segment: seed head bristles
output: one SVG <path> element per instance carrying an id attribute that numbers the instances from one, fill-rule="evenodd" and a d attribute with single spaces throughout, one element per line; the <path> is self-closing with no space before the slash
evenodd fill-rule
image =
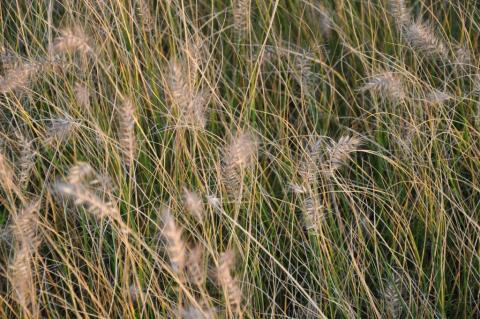
<path id="1" fill-rule="evenodd" d="M 75 99 L 77 103 L 81 108 L 85 109 L 89 109 L 90 107 L 90 96 L 88 88 L 84 85 L 78 82 L 76 82 L 74 87 Z"/>
<path id="2" fill-rule="evenodd" d="M 78 123 L 71 119 L 67 118 L 55 118 L 50 120 L 50 124 L 46 131 L 45 144 L 50 145 L 54 144 L 58 144 L 68 139 L 78 125 Z"/>
<path id="3" fill-rule="evenodd" d="M 384 293 L 384 299 L 388 313 L 390 314 L 391 318 L 400 318 L 402 310 L 402 292 L 403 288 L 401 278 L 398 274 L 395 274 L 394 278 L 388 282 L 385 288 Z"/>
<path id="4" fill-rule="evenodd" d="M 187 212 L 201 223 L 203 220 L 204 211 L 203 202 L 201 198 L 197 193 L 190 191 L 186 188 L 184 188 L 184 206 Z"/>
<path id="5" fill-rule="evenodd" d="M 320 203 L 318 196 L 309 194 L 303 201 L 303 207 L 302 212 L 306 230 L 314 230 L 318 229 L 319 223 L 323 220 L 324 216 L 324 211 L 323 213 L 324 207 Z"/>
<path id="6" fill-rule="evenodd" d="M 36 201 L 29 204 L 29 205 L 22 209 L 20 213 L 14 218 L 13 231 L 15 238 L 20 244 L 20 246 L 26 246 L 30 247 L 34 249 L 38 246 L 39 242 L 36 234 L 38 221 L 37 213 L 40 205 L 40 201 Z"/>
<path id="7" fill-rule="evenodd" d="M 177 315 L 178 318 L 187 319 L 211 319 L 216 318 L 214 315 L 213 311 L 205 306 L 200 309 L 198 307 L 191 305 L 187 305 L 187 306 L 183 308 L 178 310 Z"/>
<path id="8" fill-rule="evenodd" d="M 136 150 L 137 146 L 135 132 L 135 106 L 131 99 L 125 98 L 122 103 L 119 110 L 118 115 L 119 128 L 118 133 L 119 141 L 121 149 L 124 165 L 129 166 L 134 162 L 136 154 Z"/>
<path id="9" fill-rule="evenodd" d="M 187 71 L 184 64 L 180 63 L 177 59 L 172 59 L 169 63 L 168 70 L 167 83 L 167 94 L 170 98 L 172 104 L 178 106 L 180 112 L 189 109 L 192 98 L 192 87 L 191 80 Z"/>
<path id="10" fill-rule="evenodd" d="M 41 69 L 41 65 L 37 63 L 24 63 L 13 69 L 8 70 L 4 77 L 0 79 L 0 93 L 6 93 L 27 87 L 32 79 Z"/>
<path id="11" fill-rule="evenodd" d="M 184 269 L 186 256 L 186 247 L 184 242 L 182 238 L 182 231 L 180 227 L 176 224 L 173 217 L 168 209 L 164 209 L 162 215 L 163 229 L 162 233 L 167 243 L 167 249 L 173 271 L 177 273 L 181 273 Z"/>
<path id="12" fill-rule="evenodd" d="M 19 61 L 19 57 L 3 47 L 1 47 L 0 54 L 0 60 L 1 70 L 4 74 L 10 70 L 16 68 L 18 65 Z"/>
<path id="13" fill-rule="evenodd" d="M 365 83 L 360 89 L 360 92 L 364 92 L 369 91 L 374 92 L 378 94 L 383 98 L 389 99 L 395 103 L 400 102 L 407 97 L 402 81 L 397 75 L 389 71 L 385 71 L 377 74 L 369 78 Z"/>
<path id="14" fill-rule="evenodd" d="M 471 51 L 466 48 L 458 45 L 454 53 L 453 63 L 459 70 L 463 72 L 467 70 L 472 67 L 473 63 L 473 57 Z"/>
<path id="15" fill-rule="evenodd" d="M 201 245 L 197 245 L 189 251 L 187 261 L 187 269 L 189 277 L 189 281 L 201 289 L 204 285 L 206 280 L 206 273 L 205 268 L 203 262 L 203 249 Z"/>
<path id="16" fill-rule="evenodd" d="M 242 295 L 241 290 L 235 278 L 231 274 L 232 268 L 235 262 L 235 254 L 230 250 L 224 252 L 220 255 L 218 268 L 217 269 L 217 277 L 220 284 L 222 286 L 225 297 L 227 304 L 235 315 L 241 315 L 241 303 Z"/>
<path id="17" fill-rule="evenodd" d="M 306 152 L 302 156 L 299 162 L 298 171 L 303 183 L 307 185 L 313 185 L 316 181 L 319 170 L 319 162 L 321 155 L 321 147 L 323 143 L 323 139 L 310 139 L 306 146 Z"/>
<path id="18" fill-rule="evenodd" d="M 18 180 L 19 184 L 23 187 L 29 182 L 31 176 L 32 170 L 35 165 L 35 160 L 37 153 L 33 145 L 33 141 L 28 139 L 19 131 L 17 131 L 16 134 L 17 139 L 20 146 L 18 168 L 19 168 L 18 175 Z"/>
<path id="19" fill-rule="evenodd" d="M 429 25 L 423 22 L 418 21 L 416 22 L 412 22 L 405 26 L 403 34 L 405 39 L 416 52 L 419 53 L 428 58 L 438 58 L 447 62 L 448 58 L 448 47 L 439 39 L 435 33 L 434 29 Z"/>
<path id="20" fill-rule="evenodd" d="M 411 23 L 412 18 L 410 12 L 407 5 L 406 6 L 405 0 L 389 0 L 388 4 L 391 15 L 393 16 L 398 27 L 402 28 L 406 26 L 410 23 Z"/>
<path id="21" fill-rule="evenodd" d="M 350 159 L 350 153 L 357 151 L 358 147 L 362 144 L 362 140 L 358 137 L 345 135 L 341 137 L 337 142 L 333 142 L 327 147 L 327 151 L 329 158 L 328 162 L 328 167 L 324 173 L 328 176 L 333 174 Z"/>
<path id="22" fill-rule="evenodd" d="M 136 0 L 136 3 L 138 8 L 139 16 L 140 16 L 142 25 L 145 31 L 149 32 L 153 30 L 154 30 L 155 25 L 155 21 L 154 17 L 153 17 L 149 6 L 147 2 L 147 0 Z"/>
<path id="23" fill-rule="evenodd" d="M 240 39 L 246 38 L 248 36 L 249 28 L 250 12 L 250 8 L 251 0 L 232 0 L 233 8 L 232 7 L 233 13 L 233 22 L 234 28 L 238 35 Z"/>
<path id="24" fill-rule="evenodd" d="M 328 9 L 321 4 L 317 2 L 314 4 L 309 5 L 311 6 L 307 12 L 309 19 L 309 21 L 317 27 L 319 32 L 323 37 L 328 39 L 331 35 L 333 30 L 333 22 L 331 14 Z"/>
<path id="25" fill-rule="evenodd" d="M 294 69 L 293 71 L 299 84 L 303 87 L 304 91 L 308 93 L 313 93 L 311 92 L 314 88 L 314 73 L 312 69 L 313 65 L 312 64 L 311 56 L 309 53 L 305 53 L 301 55 L 296 55 L 294 59 Z"/>
<path id="26" fill-rule="evenodd" d="M 116 220 L 119 216 L 118 208 L 114 207 L 113 203 L 105 202 L 102 200 L 93 192 L 88 189 L 83 185 L 58 182 L 54 184 L 54 189 L 61 194 L 71 197 L 74 201 L 75 205 L 84 205 L 89 213 L 100 219 L 107 217 L 110 217 Z"/>
<path id="27" fill-rule="evenodd" d="M 307 188 L 305 186 L 293 183 L 289 183 L 289 188 L 293 193 L 298 194 L 303 194 L 307 192 Z"/>
<path id="28" fill-rule="evenodd" d="M 247 133 L 239 133 L 225 150 L 223 160 L 222 173 L 225 186 L 230 194 L 235 194 L 241 182 L 241 171 L 249 166 L 253 163 L 256 154 L 258 150 L 258 143 L 256 138 L 253 134 Z"/>
<path id="29" fill-rule="evenodd" d="M 13 261 L 9 266 L 9 277 L 12 289 L 15 293 L 17 301 L 22 308 L 29 312 L 28 308 L 34 303 L 34 285 L 32 269 L 32 251 L 26 246 L 22 246 L 18 252 L 16 253 Z"/>
<path id="30" fill-rule="evenodd" d="M 77 26 L 72 28 L 67 28 L 61 31 L 61 35 L 56 38 L 51 49 L 51 55 L 53 56 L 58 54 L 67 53 L 79 52 L 84 56 L 90 55 L 95 57 L 95 52 L 93 47 L 91 46 L 89 38 L 84 31 L 84 30 Z"/>
<path id="31" fill-rule="evenodd" d="M 428 104 L 435 105 L 441 105 L 454 98 L 451 95 L 443 91 L 441 91 L 437 89 L 433 89 L 433 90 L 429 92 L 425 98 L 425 99 Z"/>
<path id="32" fill-rule="evenodd" d="M 81 184 L 85 182 L 87 178 L 88 178 L 95 175 L 95 171 L 93 169 L 88 163 L 82 162 L 77 162 L 75 165 L 70 168 L 67 178 L 68 183 L 73 184 Z"/>
<path id="33" fill-rule="evenodd" d="M 1 152 L 0 153 L 0 185 L 6 190 L 12 189 L 14 185 L 14 175 L 13 170 L 9 161 L 5 155 Z"/>

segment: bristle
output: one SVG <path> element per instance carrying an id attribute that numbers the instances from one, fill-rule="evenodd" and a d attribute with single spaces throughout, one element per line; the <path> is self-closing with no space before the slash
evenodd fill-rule
<path id="1" fill-rule="evenodd" d="M 390 0 L 388 1 L 389 9 L 391 14 L 395 19 L 396 24 L 401 28 L 404 27 L 410 23 L 412 18 L 411 17 L 410 12 L 405 2 L 405 0 Z"/>
<path id="2" fill-rule="evenodd" d="M 67 178 L 68 183 L 73 184 L 80 184 L 84 182 L 87 178 L 92 176 L 96 174 L 95 173 L 93 169 L 88 163 L 82 162 L 77 162 L 75 165 L 70 168 Z"/>
<path id="3" fill-rule="evenodd" d="M 186 253 L 186 249 L 185 244 L 182 238 L 182 231 L 180 227 L 176 224 L 174 219 L 169 210 L 165 209 L 162 214 L 163 227 L 163 231 L 162 233 L 167 242 L 167 248 L 171 264 L 173 271 L 178 273 L 182 272 L 185 264 Z"/>
<path id="4" fill-rule="evenodd" d="M 124 165 L 130 166 L 135 160 L 137 146 L 135 132 L 135 106 L 131 99 L 124 99 L 123 103 L 122 103 L 118 113 L 119 121 L 119 127 L 118 136 L 123 158 Z"/>
<path id="5" fill-rule="evenodd" d="M 13 231 L 16 240 L 23 246 L 29 246 L 35 248 L 38 243 L 37 235 L 36 235 L 38 219 L 37 214 L 39 207 L 40 201 L 34 201 L 27 206 L 14 218 Z"/>
<path id="6" fill-rule="evenodd" d="M 187 212 L 192 216 L 199 222 L 203 222 L 203 217 L 204 211 L 203 202 L 201 198 L 197 193 L 190 191 L 186 188 L 184 188 L 184 206 Z"/>
<path id="7" fill-rule="evenodd" d="M 384 299 L 387 310 L 391 317 L 392 318 L 400 318 L 402 310 L 402 291 L 403 287 L 402 286 L 401 277 L 397 274 L 395 274 L 394 278 L 388 282 L 385 288 L 384 293 Z"/>
<path id="8" fill-rule="evenodd" d="M 46 130 L 46 137 L 44 141 L 45 144 L 50 145 L 59 144 L 63 142 L 68 139 L 77 127 L 78 123 L 68 118 L 54 118 L 50 120 L 50 123 Z"/>
<path id="9" fill-rule="evenodd" d="M 0 93 L 6 93 L 17 90 L 22 89 L 28 86 L 33 77 L 35 77 L 41 68 L 40 64 L 36 63 L 24 63 L 13 69 L 8 70 L 4 77 L 0 79 Z"/>
<path id="10" fill-rule="evenodd" d="M 187 268 L 190 282 L 200 288 L 204 286 L 206 278 L 206 273 L 205 268 L 203 264 L 203 246 L 198 245 L 189 251 L 187 262 Z"/>
<path id="11" fill-rule="evenodd" d="M 182 64 L 178 59 L 173 59 L 169 62 L 168 69 L 168 73 L 166 86 L 167 90 L 167 94 L 174 105 L 178 106 L 179 110 L 183 110 L 188 109 L 192 99 L 192 84 L 190 83 L 191 79 L 189 77 L 188 70 L 186 70 L 185 64 Z"/>
<path id="12" fill-rule="evenodd" d="M 136 0 L 136 2 L 138 9 L 139 14 L 141 18 L 141 23 L 145 31 L 151 31 L 154 29 L 155 25 L 155 21 L 154 17 L 153 17 L 149 6 L 147 2 L 147 0 Z"/>
<path id="13" fill-rule="evenodd" d="M 28 139 L 19 131 L 17 131 L 16 134 L 17 139 L 20 146 L 19 158 L 18 163 L 18 180 L 19 184 L 23 187 L 28 184 L 31 176 L 31 173 L 35 165 L 35 160 L 37 153 L 34 147 L 33 141 Z"/>
<path id="14" fill-rule="evenodd" d="M 89 212 L 93 215 L 100 219 L 107 217 L 118 218 L 119 212 L 117 208 L 113 206 L 113 204 L 102 200 L 94 193 L 82 185 L 77 185 L 66 183 L 56 182 L 53 188 L 59 193 L 73 198 L 76 205 L 84 205 Z"/>
<path id="15" fill-rule="evenodd" d="M 84 85 L 79 82 L 77 82 L 74 87 L 75 99 L 78 105 L 83 109 L 89 109 L 90 107 L 90 94 L 88 88 Z"/>
<path id="16" fill-rule="evenodd" d="M 90 41 L 84 30 L 79 27 L 74 27 L 72 28 L 67 28 L 61 31 L 61 35 L 57 38 L 55 40 L 51 49 L 52 56 L 53 55 L 64 53 L 80 52 L 83 56 L 91 55 L 95 55 L 94 48 L 90 45 Z"/>
<path id="17" fill-rule="evenodd" d="M 239 133 L 225 150 L 223 160 L 222 172 L 224 183 L 229 193 L 235 193 L 241 182 L 241 171 L 252 164 L 258 149 L 258 143 L 256 138 L 253 134 L 247 133 Z"/>
<path id="18" fill-rule="evenodd" d="M 233 313 L 238 315 L 241 314 L 241 303 L 242 295 L 241 290 L 235 278 L 231 274 L 232 268 L 235 262 L 235 257 L 234 252 L 230 250 L 221 254 L 219 260 L 219 264 L 217 270 L 217 277 L 220 284 L 222 286 L 227 304 L 229 306 Z"/>
<path id="19" fill-rule="evenodd" d="M 318 196 L 314 195 L 307 195 L 303 201 L 303 205 L 302 210 L 304 223 L 307 230 L 314 230 L 318 229 L 318 224 L 322 221 L 324 217 L 323 206 L 320 202 Z"/>
<path id="20" fill-rule="evenodd" d="M 451 95 L 443 91 L 441 91 L 437 89 L 434 89 L 429 92 L 425 98 L 426 102 L 432 105 L 441 105 L 454 98 Z"/>
<path id="21" fill-rule="evenodd" d="M 377 93 L 382 97 L 390 100 L 394 102 L 400 102 L 406 98 L 405 90 L 401 79 L 395 74 L 391 72 L 385 71 L 387 72 L 382 72 L 370 77 L 360 89 L 361 92 L 371 91 L 372 92 Z"/>
<path id="22" fill-rule="evenodd" d="M 309 140 L 306 146 L 306 150 L 299 161 L 298 170 L 304 184 L 315 184 L 319 170 L 318 168 L 321 155 L 321 146 L 323 143 L 323 139 L 309 139 Z"/>
<path id="23" fill-rule="evenodd" d="M 354 136 L 350 136 L 346 135 L 341 137 L 337 142 L 333 142 L 328 146 L 327 150 L 329 157 L 328 169 L 324 172 L 328 175 L 332 174 L 342 166 L 348 161 L 352 152 L 355 152 L 362 142 L 360 138 Z"/>
<path id="24" fill-rule="evenodd" d="M 0 152 L 0 183 L 1 185 L 5 190 L 10 189 L 14 186 L 14 175 L 13 170 L 9 161 L 4 154 Z"/>
<path id="25" fill-rule="evenodd" d="M 408 24 L 404 29 L 404 36 L 407 41 L 412 47 L 415 51 L 424 56 L 428 58 L 438 58 L 444 60 L 448 60 L 448 49 L 446 45 L 439 39 L 435 33 L 434 29 L 429 25 L 423 22 L 416 21 Z"/>
<path id="26" fill-rule="evenodd" d="M 248 34 L 249 30 L 250 10 L 250 0 L 233 0 L 232 5 L 233 3 L 233 25 L 235 30 L 240 38 L 246 38 Z"/>
<path id="27" fill-rule="evenodd" d="M 9 266 L 9 275 L 10 281 L 12 288 L 15 293 L 17 301 L 24 309 L 28 309 L 33 303 L 34 297 L 34 286 L 32 270 L 32 253 L 28 247 L 24 246 L 17 252 L 13 261 Z"/>

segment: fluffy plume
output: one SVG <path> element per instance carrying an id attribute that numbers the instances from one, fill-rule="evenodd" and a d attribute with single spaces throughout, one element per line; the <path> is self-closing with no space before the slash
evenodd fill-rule
<path id="1" fill-rule="evenodd" d="M 199 244 L 189 251 L 187 261 L 187 269 L 189 277 L 190 282 L 200 288 L 204 286 L 206 278 L 206 274 L 205 269 L 203 263 L 203 249 Z"/>
<path id="2" fill-rule="evenodd" d="M 433 89 L 433 90 L 429 92 L 425 98 L 426 102 L 432 105 L 441 105 L 454 98 L 451 95 L 443 91 L 441 91 L 437 89 Z"/>
<path id="3" fill-rule="evenodd" d="M 224 153 L 222 172 L 225 185 L 230 193 L 234 193 L 241 183 L 241 170 L 252 164 L 258 149 L 258 143 L 256 138 L 253 134 L 247 133 L 240 133 L 235 137 L 230 145 L 226 149 Z"/>
<path id="4" fill-rule="evenodd" d="M 328 166 L 325 173 L 328 175 L 332 174 L 347 162 L 350 158 L 350 153 L 357 151 L 357 148 L 361 145 L 362 141 L 359 137 L 351 136 L 346 135 L 341 137 L 337 142 L 332 142 L 327 148 L 327 152 L 329 156 L 329 161 Z"/>
<path id="5" fill-rule="evenodd" d="M 411 19 L 411 17 L 410 12 L 405 2 L 405 0 L 389 0 L 388 3 L 389 9 L 391 14 L 395 19 L 396 24 L 400 27 L 404 27 L 410 23 Z"/>
<path id="6" fill-rule="evenodd" d="M 9 69 L 3 78 L 0 79 L 0 93 L 6 93 L 27 87 L 32 79 L 41 69 L 41 65 L 37 63 L 24 63 L 12 69 Z"/>
<path id="7" fill-rule="evenodd" d="M 113 203 L 105 202 L 101 199 L 93 192 L 81 184 L 74 184 L 57 182 L 54 186 L 54 189 L 59 193 L 67 196 L 73 198 L 75 205 L 84 205 L 89 212 L 96 217 L 101 219 L 106 217 L 110 217 L 117 218 L 119 214 L 118 208 L 114 207 Z"/>
<path id="8" fill-rule="evenodd" d="M 88 177 L 95 175 L 95 173 L 93 169 L 88 163 L 82 162 L 77 162 L 75 165 L 70 168 L 67 178 L 68 183 L 73 184 L 80 184 L 84 182 Z"/>
<path id="9" fill-rule="evenodd" d="M 136 154 L 136 150 L 135 121 L 135 107 L 132 101 L 128 98 L 123 101 L 120 107 L 118 114 L 119 120 L 119 128 L 118 135 L 124 163 L 128 166 L 132 164 L 135 158 Z"/>
<path id="10" fill-rule="evenodd" d="M 307 230 L 313 230 L 317 229 L 319 224 L 324 217 L 324 211 L 323 213 L 324 208 L 321 204 L 318 196 L 312 194 L 308 194 L 305 198 L 304 197 L 302 210 L 304 223 Z"/>
<path id="11" fill-rule="evenodd" d="M 387 98 L 395 102 L 399 102 L 405 99 L 406 95 L 403 84 L 400 78 L 395 74 L 391 72 L 385 71 L 387 72 L 382 72 L 370 77 L 360 89 L 361 92 L 371 91 L 376 93 L 385 98 Z"/>
<path id="12" fill-rule="evenodd" d="M 32 305 L 35 297 L 34 292 L 34 285 L 32 269 L 32 251 L 27 246 L 23 246 L 16 254 L 12 262 L 9 266 L 9 277 L 12 288 L 15 293 L 17 301 L 25 311 L 29 312 L 28 308 Z"/>
<path id="13" fill-rule="evenodd" d="M 60 36 L 56 38 L 51 49 L 52 56 L 53 55 L 64 53 L 68 53 L 79 52 L 84 56 L 91 55 L 95 56 L 94 49 L 90 44 L 90 41 L 84 30 L 79 27 L 74 27 L 62 30 Z"/>
<path id="14" fill-rule="evenodd" d="M 313 67 L 311 54 L 307 53 L 303 53 L 303 54 L 295 56 L 294 63 L 294 69 L 293 71 L 298 82 L 302 86 L 304 91 L 308 93 L 312 93 L 314 86 L 314 78 L 315 76 L 312 67 Z"/>
<path id="15" fill-rule="evenodd" d="M 89 109 L 90 105 L 90 94 L 88 88 L 84 85 L 78 82 L 76 82 L 74 87 L 75 99 L 78 105 L 83 108 L 85 109 Z"/>
<path id="16" fill-rule="evenodd" d="M 333 21 L 330 13 L 321 3 L 315 2 L 317 3 L 311 4 L 306 12 L 309 24 L 316 27 L 316 31 L 320 34 L 325 38 L 330 38 L 333 28 Z"/>
<path id="17" fill-rule="evenodd" d="M 10 163 L 4 154 L 0 152 L 0 183 L 5 190 L 10 189 L 14 186 L 14 174 Z"/>
<path id="18" fill-rule="evenodd" d="M 439 39 L 435 33 L 434 29 L 429 25 L 423 22 L 418 21 L 410 23 L 404 27 L 403 31 L 404 37 L 416 52 L 428 58 L 439 58 L 444 60 L 448 60 L 448 47 Z"/>
<path id="19" fill-rule="evenodd" d="M 49 145 L 58 144 L 67 140 L 77 127 L 78 123 L 71 119 L 67 118 L 55 118 L 50 120 L 50 125 L 47 127 L 46 132 L 45 144 Z"/>
<path id="20" fill-rule="evenodd" d="M 35 160 L 37 153 L 33 145 L 33 141 L 26 138 L 20 131 L 16 131 L 16 136 L 20 147 L 19 156 L 18 169 L 19 167 L 18 176 L 18 180 L 19 184 L 23 187 L 29 182 L 31 175 L 32 170 L 35 165 Z"/>
<path id="21" fill-rule="evenodd" d="M 203 217 L 204 211 L 203 202 L 201 198 L 197 193 L 190 191 L 186 188 L 184 188 L 184 206 L 187 212 L 195 218 L 197 219 L 197 221 L 201 222 L 203 221 Z"/>
<path id="22" fill-rule="evenodd" d="M 177 59 L 172 59 L 169 64 L 167 81 L 166 82 L 166 92 L 170 99 L 172 104 L 175 108 L 176 116 L 180 124 L 189 125 L 196 127 L 205 127 L 206 121 L 205 112 L 210 96 L 206 91 L 201 90 L 195 91 L 193 87 L 194 76 L 188 70 L 186 64 L 181 64 Z"/>
<path id="23" fill-rule="evenodd" d="M 233 0 L 233 22 L 234 28 L 240 38 L 243 38 L 247 36 L 249 31 L 249 26 L 250 4 L 250 0 Z"/>
<path id="24" fill-rule="evenodd" d="M 139 14 L 141 18 L 141 22 L 143 27 L 145 31 L 151 31 L 154 29 L 155 25 L 155 21 L 154 17 L 153 17 L 149 6 L 147 2 L 147 0 L 136 0 L 136 2 Z"/>
<path id="25" fill-rule="evenodd" d="M 306 150 L 299 162 L 299 174 L 304 184 L 314 184 L 316 180 L 319 171 L 318 167 L 321 154 L 321 147 L 323 143 L 323 139 L 310 139 L 306 146 Z M 300 187 L 305 188 L 304 185 Z"/>
<path id="26" fill-rule="evenodd" d="M 401 277 L 397 274 L 395 274 L 394 278 L 388 282 L 385 288 L 384 293 L 384 298 L 386 306 L 388 312 L 392 318 L 400 318 L 402 310 L 402 292 L 403 288 L 402 286 Z"/>
<path id="27" fill-rule="evenodd" d="M 163 230 L 163 235 L 166 240 L 167 244 L 167 248 L 171 264 L 173 270 L 178 273 L 182 272 L 185 264 L 186 252 L 186 247 L 184 242 L 182 238 L 182 231 L 180 227 L 176 224 L 174 219 L 169 210 L 165 209 L 162 214 Z"/>
<path id="28" fill-rule="evenodd" d="M 37 214 L 40 203 L 39 201 L 35 201 L 30 204 L 20 211 L 20 212 L 14 219 L 13 229 L 13 233 L 17 241 L 23 246 L 27 246 L 32 248 L 36 248 L 39 243 L 36 232 L 37 230 L 37 223 L 38 221 Z"/>
<path id="29" fill-rule="evenodd" d="M 178 311 L 177 317 L 185 319 L 211 319 L 215 318 L 214 313 L 212 310 L 205 306 L 200 309 L 198 307 L 191 305 L 187 305 L 187 306 Z"/>
<path id="30" fill-rule="evenodd" d="M 219 260 L 219 264 L 217 270 L 217 277 L 219 282 L 223 289 L 224 295 L 228 305 L 234 314 L 239 315 L 241 314 L 241 301 L 242 297 L 241 290 L 236 280 L 232 275 L 231 272 L 235 262 L 235 256 L 232 250 L 228 250 L 221 254 Z"/>

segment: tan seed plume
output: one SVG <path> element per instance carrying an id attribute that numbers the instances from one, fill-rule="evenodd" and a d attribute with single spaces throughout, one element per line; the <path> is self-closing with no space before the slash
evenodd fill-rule
<path id="1" fill-rule="evenodd" d="M 51 53 L 54 55 L 64 53 L 69 53 L 78 52 L 85 56 L 90 55 L 95 55 L 94 48 L 90 44 L 90 39 L 86 34 L 83 29 L 77 26 L 78 27 L 67 28 L 61 31 L 61 35 L 56 38 L 51 49 Z"/>
<path id="2" fill-rule="evenodd" d="M 229 250 L 224 252 L 220 255 L 218 268 L 217 269 L 217 277 L 220 284 L 222 286 L 225 297 L 227 304 L 235 315 L 241 315 L 241 303 L 242 295 L 241 290 L 236 279 L 232 276 L 231 272 L 235 262 L 235 255 L 233 251 Z"/>
<path id="3" fill-rule="evenodd" d="M 186 247 L 184 242 L 182 238 L 182 231 L 180 227 L 176 224 L 173 217 L 168 209 L 164 209 L 162 215 L 163 229 L 162 233 L 167 242 L 167 248 L 172 268 L 174 272 L 181 273 L 185 265 L 186 253 Z"/>
<path id="4" fill-rule="evenodd" d="M 136 154 L 137 144 L 135 133 L 135 106 L 130 99 L 126 98 L 121 105 L 119 111 L 118 115 L 119 129 L 118 133 L 121 150 L 124 163 L 128 166 L 132 165 L 135 159 Z"/>
<path id="5" fill-rule="evenodd" d="M 203 217 L 204 211 L 203 202 L 200 196 L 196 193 L 191 191 L 186 188 L 184 188 L 184 206 L 187 212 L 192 216 L 199 222 L 203 222 Z"/>
<path id="6" fill-rule="evenodd" d="M 332 174 L 345 164 L 350 158 L 350 154 L 357 151 L 358 147 L 362 144 L 362 140 L 358 137 L 345 135 L 341 137 L 337 142 L 332 142 L 327 148 L 327 152 L 329 156 L 329 160 L 328 167 L 325 173 L 328 175 Z"/>

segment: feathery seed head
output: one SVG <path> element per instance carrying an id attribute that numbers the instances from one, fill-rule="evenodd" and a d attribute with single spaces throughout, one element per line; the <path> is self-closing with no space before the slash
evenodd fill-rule
<path id="1" fill-rule="evenodd" d="M 28 246 L 32 248 L 36 248 L 39 242 L 36 233 L 38 220 L 37 213 L 40 205 L 40 201 L 34 201 L 24 208 L 14 219 L 13 230 L 16 240 L 20 242 L 22 246 Z"/>
<path id="2" fill-rule="evenodd" d="M 454 98 L 451 95 L 446 92 L 438 90 L 439 89 L 434 89 L 426 95 L 426 102 L 432 105 L 441 105 Z"/>
<path id="3" fill-rule="evenodd" d="M 24 63 L 18 66 L 7 71 L 4 77 L 0 78 L 0 93 L 6 93 L 17 90 L 25 88 L 37 74 L 41 69 L 41 65 L 37 63 Z"/>
<path id="4" fill-rule="evenodd" d="M 232 268 L 235 262 L 235 255 L 232 249 L 224 252 L 220 255 L 218 268 L 217 269 L 217 274 L 218 280 L 223 289 L 227 305 L 229 305 L 234 313 L 239 314 L 241 313 L 241 301 L 242 297 L 241 290 L 235 278 L 231 274 Z"/>
<path id="5" fill-rule="evenodd" d="M 408 24 L 404 29 L 404 36 L 408 43 L 419 53 L 423 55 L 428 58 L 439 58 L 443 60 L 448 60 L 448 49 L 446 45 L 439 39 L 435 33 L 434 29 L 429 25 L 423 22 L 416 21 Z"/>
<path id="6" fill-rule="evenodd" d="M 202 222 L 203 218 L 204 209 L 203 204 L 203 202 L 201 198 L 197 193 L 190 191 L 186 188 L 184 188 L 184 206 L 187 212 L 191 215 L 197 219 L 197 221 Z"/>
<path id="7" fill-rule="evenodd" d="M 88 88 L 84 85 L 79 82 L 76 82 L 74 88 L 75 98 L 78 105 L 87 110 L 90 106 L 90 94 Z"/>
<path id="8" fill-rule="evenodd" d="M 325 173 L 328 175 L 331 175 L 347 162 L 350 158 L 350 153 L 357 151 L 358 147 L 362 144 L 362 140 L 358 137 L 345 135 L 340 138 L 337 142 L 333 142 L 327 147 L 327 151 L 329 156 L 329 161 L 327 169 Z"/>
<path id="9" fill-rule="evenodd" d="M 241 39 L 247 37 L 249 31 L 250 9 L 251 0 L 233 0 L 233 24 L 234 28 L 238 35 Z"/>
<path id="10" fill-rule="evenodd" d="M 390 0 L 388 1 L 389 9 L 391 14 L 395 19 L 395 21 L 399 27 L 403 27 L 411 23 L 411 15 L 409 10 L 405 2 L 405 0 Z"/>
<path id="11" fill-rule="evenodd" d="M 95 173 L 93 169 L 88 163 L 84 162 L 77 162 L 75 165 L 70 168 L 67 178 L 68 183 L 73 184 L 80 184 L 84 182 L 85 180 L 93 175 L 95 175 Z"/>
<path id="12" fill-rule="evenodd" d="M 395 102 L 400 102 L 406 98 L 406 95 L 403 84 L 400 78 L 395 74 L 389 71 L 385 71 L 377 74 L 369 78 L 365 83 L 360 89 L 361 92 L 371 91 L 380 94 L 381 97 L 387 98 Z"/>
<path id="13" fill-rule="evenodd" d="M 182 238 L 182 232 L 181 228 L 177 225 L 173 217 L 168 209 L 164 209 L 162 215 L 163 229 L 162 233 L 167 242 L 167 248 L 172 268 L 174 272 L 180 273 L 182 272 L 185 264 L 186 253 L 186 249 L 185 244 Z"/>
<path id="14" fill-rule="evenodd" d="M 50 51 L 52 55 L 64 53 L 72 53 L 76 51 L 80 53 L 84 56 L 91 55 L 95 56 L 94 48 L 90 44 L 89 38 L 86 34 L 83 29 L 77 26 L 72 28 L 67 28 L 61 31 L 61 35 L 56 38 Z"/>
<path id="15" fill-rule="evenodd" d="M 197 245 L 192 249 L 190 250 L 188 255 L 187 262 L 187 268 L 189 276 L 190 282 L 194 284 L 198 287 L 202 287 L 205 283 L 206 277 L 206 273 L 205 268 L 203 262 L 203 249 L 201 245 Z"/>
<path id="16" fill-rule="evenodd" d="M 122 103 L 120 107 L 118 115 L 119 121 L 119 128 L 118 135 L 124 163 L 128 166 L 132 164 L 135 158 L 136 154 L 137 145 L 135 133 L 135 106 L 131 99 L 125 98 Z"/>
<path id="17" fill-rule="evenodd" d="M 19 167 L 18 176 L 18 181 L 21 186 L 25 186 L 30 179 L 31 174 L 32 170 L 35 165 L 35 159 L 37 152 L 34 147 L 32 140 L 26 138 L 20 131 L 16 131 L 15 135 L 18 141 L 20 147 L 19 156 L 19 160 L 18 169 Z"/>
<path id="18" fill-rule="evenodd" d="M 258 151 L 258 141 L 255 135 L 248 133 L 239 133 L 233 140 L 227 148 L 224 157 L 225 161 L 228 165 L 232 165 L 238 168 L 246 167 L 253 163 L 254 158 Z"/>
<path id="19" fill-rule="evenodd" d="M 59 144 L 64 141 L 67 140 L 74 131 L 78 126 L 77 122 L 71 119 L 67 118 L 55 118 L 50 120 L 50 125 L 47 127 L 46 132 L 45 144 L 50 145 L 55 144 Z"/>
<path id="20" fill-rule="evenodd" d="M 18 303 L 25 309 L 29 308 L 33 304 L 34 298 L 34 285 L 32 269 L 32 252 L 28 246 L 22 246 L 20 250 L 16 254 L 14 259 L 9 266 L 9 278 Z"/>

